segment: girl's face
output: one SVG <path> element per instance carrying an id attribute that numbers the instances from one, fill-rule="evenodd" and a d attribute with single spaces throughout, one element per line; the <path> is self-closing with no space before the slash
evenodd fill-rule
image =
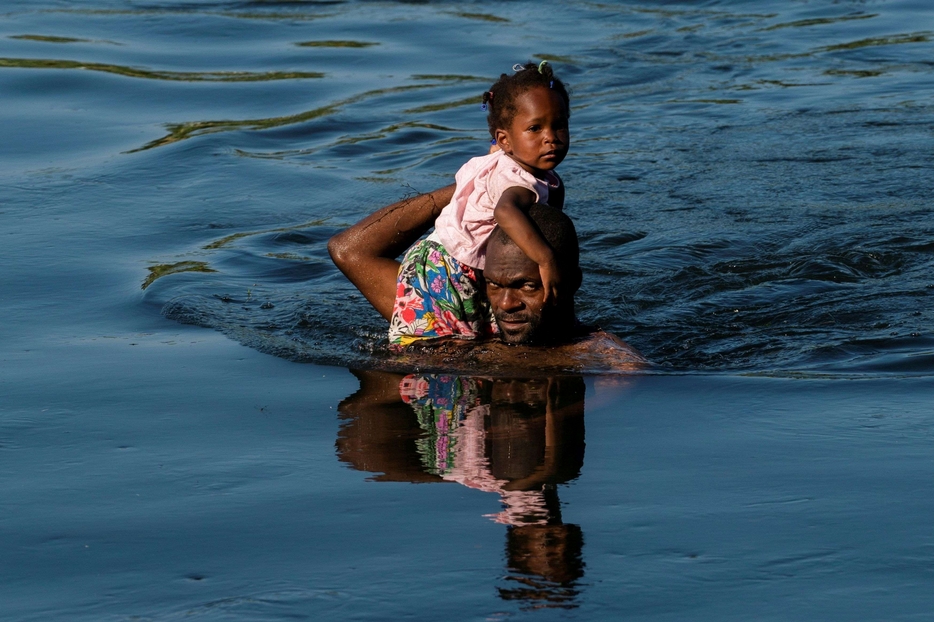
<path id="1" fill-rule="evenodd" d="M 542 177 L 545 171 L 552 170 L 562 162 L 567 153 L 569 146 L 568 114 L 561 96 L 553 90 L 545 87 L 534 87 L 519 95 L 515 101 L 518 110 L 508 128 L 496 130 L 495 137 L 502 150 L 510 156 L 524 169 L 537 177 Z"/>

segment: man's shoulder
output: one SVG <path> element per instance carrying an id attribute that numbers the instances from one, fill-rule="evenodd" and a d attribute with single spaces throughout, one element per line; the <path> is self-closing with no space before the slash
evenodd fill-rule
<path id="1" fill-rule="evenodd" d="M 579 361 L 586 369 L 635 370 L 646 368 L 648 362 L 636 349 L 612 333 L 596 329 L 584 329 L 568 343 L 556 346 L 555 350 L 564 354 L 570 359 Z"/>
<path id="2" fill-rule="evenodd" d="M 509 345 L 496 338 L 477 340 L 440 339 L 423 341 L 408 347 L 397 357 L 396 362 L 408 367 L 487 375 L 508 375 L 517 376 L 556 372 L 597 373 L 638 371 L 647 368 L 648 362 L 638 351 L 614 335 L 604 331 L 583 329 L 567 343 L 552 345 Z"/>

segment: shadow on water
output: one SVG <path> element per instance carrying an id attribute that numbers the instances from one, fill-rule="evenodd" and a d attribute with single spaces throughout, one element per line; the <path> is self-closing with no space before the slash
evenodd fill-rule
<path id="1" fill-rule="evenodd" d="M 584 539 L 579 525 L 564 523 L 557 487 L 578 478 L 584 461 L 584 383 L 582 377 L 557 377 L 532 380 L 508 380 L 448 375 L 397 374 L 375 371 L 355 371 L 361 389 L 338 404 L 341 425 L 336 443 L 338 458 L 355 469 L 373 474 L 372 482 L 455 483 L 499 496 L 503 511 L 486 517 L 505 526 L 505 578 L 497 590 L 501 598 L 532 608 L 549 607 L 576 608 L 585 566 L 582 552 Z"/>

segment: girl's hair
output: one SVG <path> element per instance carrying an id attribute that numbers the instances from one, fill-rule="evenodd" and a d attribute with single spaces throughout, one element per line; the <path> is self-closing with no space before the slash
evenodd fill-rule
<path id="1" fill-rule="evenodd" d="M 545 60 L 538 64 L 531 62 L 513 67 L 516 72 L 512 75 L 502 74 L 489 90 L 483 93 L 482 102 L 484 109 L 488 111 L 487 121 L 491 136 L 495 138 L 495 130 L 508 128 L 517 112 L 516 99 L 525 92 L 536 87 L 550 88 L 560 95 L 565 104 L 568 117 L 570 116 L 569 95 L 562 81 L 555 76 L 551 67 Z"/>

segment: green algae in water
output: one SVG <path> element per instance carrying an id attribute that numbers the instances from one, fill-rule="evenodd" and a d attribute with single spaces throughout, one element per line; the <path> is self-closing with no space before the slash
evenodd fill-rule
<path id="1" fill-rule="evenodd" d="M 23 34 L 25 35 L 13 35 L 9 36 L 10 39 L 36 41 L 42 42 L 66 44 L 67 43 L 92 42 L 92 40 L 79 38 L 57 36 L 43 35 Z"/>
<path id="2" fill-rule="evenodd" d="M 224 247 L 231 242 L 247 237 L 269 233 L 275 233 L 291 231 L 317 226 L 324 224 L 327 219 L 321 219 L 297 225 L 249 232 L 242 232 L 229 235 L 222 238 L 203 247 L 206 250 L 212 250 Z"/>
<path id="3" fill-rule="evenodd" d="M 712 104 L 721 104 L 725 105 L 730 104 L 742 104 L 744 100 L 736 99 L 687 99 L 685 100 L 670 100 L 664 103 L 689 103 Z"/>
<path id="4" fill-rule="evenodd" d="M 821 48 L 822 51 L 835 51 L 857 49 L 867 47 L 872 47 L 903 44 L 910 43 L 925 43 L 930 41 L 930 33 L 917 33 L 868 38 L 848 43 L 833 45 Z"/>
<path id="5" fill-rule="evenodd" d="M 160 264 L 147 267 L 150 273 L 141 285 L 141 289 L 145 290 L 149 286 L 155 281 L 160 278 L 167 275 L 185 272 L 192 272 L 211 273 L 217 271 L 210 268 L 206 262 L 196 261 L 184 261 L 173 264 Z"/>
<path id="6" fill-rule="evenodd" d="M 333 114 L 345 106 L 382 95 L 435 87 L 436 83 L 423 85 L 410 85 L 372 90 L 340 101 L 298 114 L 260 119 L 236 120 L 202 121 L 168 125 L 169 134 L 126 153 L 134 153 L 170 144 L 196 136 L 205 134 L 243 129 L 256 130 L 270 129 L 303 122 Z"/>
<path id="7" fill-rule="evenodd" d="M 450 102 L 446 102 L 435 104 L 431 104 L 405 110 L 404 112 L 408 114 L 415 114 L 429 112 L 443 111 L 475 104 L 479 105 L 482 98 L 478 95 Z"/>
<path id="8" fill-rule="evenodd" d="M 365 48 L 380 45 L 378 42 L 366 42 L 346 40 L 325 40 L 323 41 L 308 41 L 296 43 L 295 45 L 301 47 L 313 47 L 336 48 Z"/>
<path id="9" fill-rule="evenodd" d="M 325 77 L 322 72 L 266 72 L 262 73 L 248 72 L 188 72 L 154 71 L 118 65 L 99 63 L 88 63 L 68 60 L 52 59 L 0 58 L 0 67 L 40 69 L 90 70 L 136 78 L 170 81 L 195 82 L 249 82 L 300 79 L 315 79 Z"/>
<path id="10" fill-rule="evenodd" d="M 403 123 L 395 124 L 368 134 L 344 137 L 336 141 L 334 145 L 350 144 L 354 144 L 371 140 L 376 140 L 384 138 L 400 130 L 412 128 L 420 128 L 440 131 L 445 132 L 456 132 L 463 131 L 448 127 L 430 123 L 412 122 L 407 122 Z"/>
<path id="11" fill-rule="evenodd" d="M 783 88 L 792 88 L 803 87 L 822 86 L 829 83 L 823 82 L 799 83 L 785 82 L 778 80 L 758 80 L 756 83 L 769 86 L 777 86 Z"/>
<path id="12" fill-rule="evenodd" d="M 889 72 L 882 70 L 853 70 L 831 69 L 824 71 L 825 75 L 841 76 L 845 76 L 859 78 L 878 77 Z"/>
<path id="13" fill-rule="evenodd" d="M 251 20 L 275 20 L 308 21 L 335 16 L 331 13 L 274 12 L 220 11 L 207 11 L 171 9 L 51 9 L 43 12 L 80 15 L 103 16 L 113 16 L 117 17 L 124 16 L 173 16 L 182 15 L 217 16 L 229 18 Z"/>
<path id="14" fill-rule="evenodd" d="M 490 14 L 466 12 L 456 12 L 452 15 L 463 18 L 476 20 L 497 23 L 506 23 L 511 21 L 509 19 Z"/>
<path id="15" fill-rule="evenodd" d="M 312 259 L 310 257 L 286 252 L 280 252 L 276 253 L 267 253 L 266 256 L 271 258 L 287 260 L 292 261 L 309 261 Z"/>
<path id="16" fill-rule="evenodd" d="M 215 14 L 225 17 L 249 20 L 269 20 L 310 21 L 334 16 L 332 14 L 316 14 L 294 13 L 274 13 L 252 12 L 221 12 Z M 216 13 L 205 13 L 211 15 Z"/>
<path id="17" fill-rule="evenodd" d="M 614 36 L 613 39 L 623 39 L 638 38 L 650 34 L 654 32 L 654 30 L 640 30 L 635 32 L 623 33 Z"/>
<path id="18" fill-rule="evenodd" d="M 785 28 L 798 28 L 832 24 L 849 21 L 858 20 L 870 19 L 878 16 L 878 14 L 867 14 L 865 15 L 856 15 L 844 16 L 833 18 L 819 18 L 799 20 L 791 22 L 777 24 L 761 29 L 762 32 L 772 31 Z"/>

